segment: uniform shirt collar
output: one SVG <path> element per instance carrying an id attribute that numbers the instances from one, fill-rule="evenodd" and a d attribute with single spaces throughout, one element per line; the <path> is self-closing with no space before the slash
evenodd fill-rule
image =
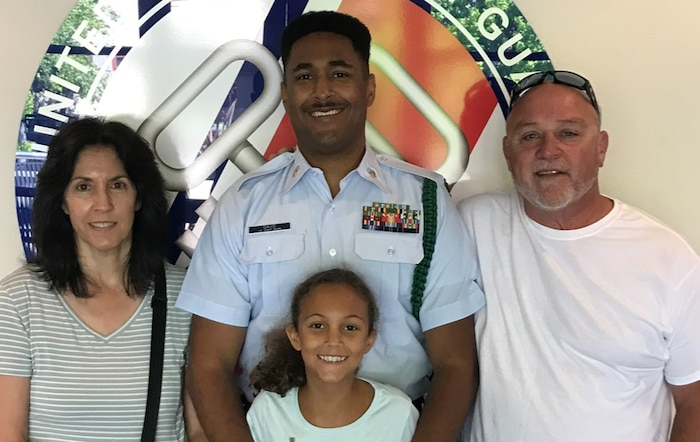
<path id="1" fill-rule="evenodd" d="M 386 177 L 378 162 L 376 153 L 370 148 L 366 146 L 364 155 L 356 170 L 352 171 L 348 175 L 356 172 L 364 179 L 376 185 L 383 191 L 389 191 L 389 186 Z M 312 167 L 301 153 L 297 147 L 293 154 L 293 160 L 291 166 L 288 170 L 284 185 L 282 189 L 282 193 L 286 193 L 300 181 L 301 179 Z"/>
<path id="2" fill-rule="evenodd" d="M 298 183 L 306 172 L 312 168 L 308 161 L 303 156 L 297 146 L 295 146 L 291 167 L 287 169 L 287 174 L 284 185 L 282 189 L 283 194 L 287 192 Z"/>
<path id="3" fill-rule="evenodd" d="M 356 170 L 359 175 L 366 180 L 374 184 L 385 192 L 389 192 L 389 184 L 387 181 L 385 173 L 382 168 L 381 168 L 377 158 L 377 154 L 374 150 L 367 146 L 362 160 Z"/>

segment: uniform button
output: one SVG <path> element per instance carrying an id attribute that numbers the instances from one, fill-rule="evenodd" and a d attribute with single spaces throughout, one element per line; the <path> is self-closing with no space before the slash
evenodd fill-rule
<path id="1" fill-rule="evenodd" d="M 333 205 L 331 205 L 329 211 L 330 213 L 334 213 L 335 210 L 335 206 Z"/>
<path id="2" fill-rule="evenodd" d="M 337 253 L 336 249 L 332 248 L 329 250 L 329 254 L 331 257 L 335 257 Z"/>
<path id="3" fill-rule="evenodd" d="M 272 248 L 270 247 L 268 247 L 266 251 L 266 255 L 268 256 L 272 256 L 273 254 L 274 253 Z"/>
<path id="4" fill-rule="evenodd" d="M 388 248 L 387 253 L 389 256 L 393 256 L 395 254 L 395 250 L 393 246 L 392 246 Z"/>

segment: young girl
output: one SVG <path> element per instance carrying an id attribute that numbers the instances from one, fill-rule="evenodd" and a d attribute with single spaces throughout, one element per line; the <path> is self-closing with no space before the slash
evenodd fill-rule
<path id="1" fill-rule="evenodd" d="M 251 384 L 260 391 L 246 417 L 256 442 L 371 441 L 393 442 L 410 441 L 419 415 L 408 396 L 396 388 L 354 377 L 364 355 L 370 350 L 376 338 L 377 307 L 373 295 L 361 278 L 351 271 L 340 269 L 331 269 L 311 276 L 294 290 L 290 311 L 291 323 L 267 335 L 266 356 L 251 373 Z"/>

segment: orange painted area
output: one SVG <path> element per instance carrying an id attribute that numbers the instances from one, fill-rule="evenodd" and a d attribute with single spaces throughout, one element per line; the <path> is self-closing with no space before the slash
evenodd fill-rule
<path id="1" fill-rule="evenodd" d="M 427 93 L 440 105 L 464 133 L 471 151 L 497 104 L 497 100 L 480 68 L 460 42 L 437 20 L 413 3 L 405 0 L 384 0 L 374 2 L 345 0 L 338 11 L 356 16 L 366 24 L 372 33 L 373 42 L 386 48 Z M 444 160 L 447 147 L 443 138 L 376 65 L 372 67 L 377 79 L 377 98 L 369 113 L 369 119 L 399 152 L 410 162 L 433 169 L 439 166 Z"/>

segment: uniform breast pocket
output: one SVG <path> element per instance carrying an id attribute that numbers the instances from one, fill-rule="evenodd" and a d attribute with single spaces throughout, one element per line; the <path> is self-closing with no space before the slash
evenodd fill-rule
<path id="1" fill-rule="evenodd" d="M 423 256 L 423 250 L 421 238 L 417 235 L 390 233 L 382 233 L 378 232 L 366 233 L 365 232 L 356 234 L 355 245 L 355 251 L 362 259 L 375 261 L 401 263 L 416 264 L 422 260 Z"/>
<path id="2" fill-rule="evenodd" d="M 376 294 L 380 309 L 380 315 L 386 318 L 396 315 L 404 315 L 406 311 L 410 311 L 410 293 L 414 267 L 423 259 L 423 248 L 421 235 L 411 234 L 402 234 L 390 232 L 361 232 L 355 236 L 355 252 L 361 259 L 357 265 L 371 288 Z M 402 306 L 397 305 L 398 301 Z"/>
<path id="3" fill-rule="evenodd" d="M 297 284 L 299 263 L 297 261 L 303 254 L 305 250 L 305 239 L 303 234 L 272 232 L 249 234 L 240 256 L 241 262 L 250 266 L 248 279 L 253 315 L 280 316 L 285 315 L 289 307 L 291 290 Z"/>

